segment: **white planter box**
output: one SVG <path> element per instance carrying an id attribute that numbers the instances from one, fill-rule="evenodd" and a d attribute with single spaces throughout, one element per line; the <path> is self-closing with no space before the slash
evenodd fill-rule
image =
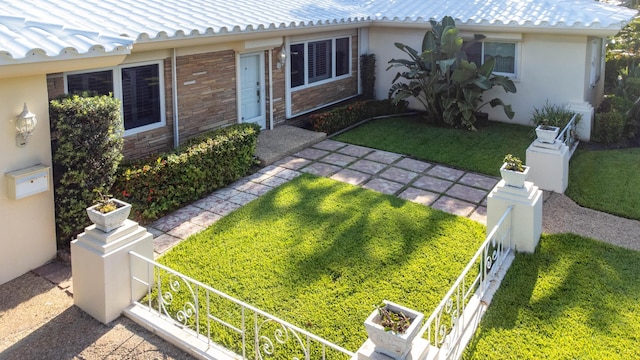
<path id="1" fill-rule="evenodd" d="M 503 163 L 500 169 L 501 177 L 505 181 L 506 185 L 519 188 L 522 188 L 530 170 L 530 166 L 523 166 L 524 170 L 523 172 L 516 171 L 510 170 L 505 169 L 507 163 Z"/>
<path id="2" fill-rule="evenodd" d="M 425 315 L 421 313 L 391 302 L 384 300 L 385 308 L 397 313 L 402 312 L 411 320 L 411 324 L 405 333 L 401 334 L 397 334 L 390 331 L 385 331 L 383 326 L 379 324 L 380 318 L 378 310 L 374 310 L 370 316 L 365 320 L 364 324 L 370 340 L 376 345 L 375 351 L 389 356 L 397 360 L 403 360 L 411 350 L 413 341 L 419 331 Z"/>
<path id="3" fill-rule="evenodd" d="M 100 205 L 94 205 L 86 209 L 89 219 L 95 224 L 97 228 L 105 232 L 109 232 L 123 225 L 123 224 L 130 214 L 131 209 L 131 205 L 123 201 L 115 199 L 110 200 L 118 204 L 119 204 L 117 209 L 108 213 L 102 213 L 94 209 Z"/>
<path id="4" fill-rule="evenodd" d="M 551 144 L 555 142 L 559 132 L 559 127 L 552 126 L 548 126 L 538 125 L 536 129 L 537 140 L 543 143 L 547 143 Z"/>

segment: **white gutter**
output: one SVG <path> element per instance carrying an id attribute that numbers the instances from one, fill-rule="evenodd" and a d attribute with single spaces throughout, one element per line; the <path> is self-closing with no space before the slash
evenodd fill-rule
<path id="1" fill-rule="evenodd" d="M 274 107 L 273 102 L 273 79 L 272 60 L 273 56 L 272 55 L 273 49 L 269 49 L 268 52 L 268 57 L 269 57 L 268 61 L 269 73 L 268 72 L 269 80 L 269 123 L 270 121 L 269 128 L 271 130 L 273 130 L 274 126 L 274 118 L 273 111 Z"/>
<path id="2" fill-rule="evenodd" d="M 176 54 L 176 49 L 172 47 L 172 57 L 171 61 L 172 73 L 172 89 L 173 107 L 174 143 L 174 148 L 178 147 L 180 143 L 179 132 L 178 98 L 177 89 L 177 77 Z"/>

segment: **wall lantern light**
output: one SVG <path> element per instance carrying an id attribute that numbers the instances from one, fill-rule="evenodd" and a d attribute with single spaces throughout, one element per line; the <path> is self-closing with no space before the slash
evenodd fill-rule
<path id="1" fill-rule="evenodd" d="M 287 56 L 285 48 L 285 45 L 283 44 L 279 52 L 279 62 L 276 64 L 278 69 L 280 69 L 285 66 Z"/>
<path id="2" fill-rule="evenodd" d="M 16 145 L 19 147 L 24 147 L 27 143 L 35 128 L 37 124 L 36 116 L 28 110 L 26 103 L 24 103 L 24 107 L 22 112 L 17 116 L 16 125 L 16 130 L 18 131 L 18 135 L 16 137 Z"/>

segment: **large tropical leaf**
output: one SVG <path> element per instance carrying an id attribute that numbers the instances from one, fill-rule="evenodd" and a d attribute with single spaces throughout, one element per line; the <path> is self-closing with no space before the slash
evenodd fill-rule
<path id="1" fill-rule="evenodd" d="M 490 57 L 486 58 L 484 62 L 480 68 L 478 70 L 479 75 L 489 78 L 493 72 L 495 65 L 496 61 L 494 57 L 490 56 Z"/>
<path id="2" fill-rule="evenodd" d="M 498 98 L 494 98 L 488 103 L 492 106 L 490 107 L 502 106 L 504 110 L 505 113 L 509 119 L 513 118 L 515 114 L 513 110 L 512 109 L 511 105 L 508 105 L 504 104 L 502 100 Z"/>
<path id="3" fill-rule="evenodd" d="M 508 77 L 500 75 L 494 75 L 490 80 L 492 84 L 492 86 L 500 86 L 507 92 L 516 93 L 517 90 L 515 85 L 513 81 Z"/>
<path id="4" fill-rule="evenodd" d="M 441 42 L 441 53 L 448 54 L 454 58 L 456 53 L 462 48 L 463 40 L 459 35 L 459 32 L 457 28 L 450 26 L 444 28 L 442 35 Z"/>

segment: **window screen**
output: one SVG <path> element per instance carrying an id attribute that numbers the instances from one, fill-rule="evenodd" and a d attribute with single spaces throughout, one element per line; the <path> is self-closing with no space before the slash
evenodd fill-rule
<path id="1" fill-rule="evenodd" d="M 98 95 L 108 95 L 114 93 L 113 82 L 113 72 L 109 69 L 104 71 L 77 74 L 67 75 L 67 82 L 68 94 L 77 93 L 85 91 L 94 92 Z"/>
<path id="2" fill-rule="evenodd" d="M 124 118 L 125 130 L 152 124 L 161 121 L 159 68 L 157 64 L 143 66 L 122 68 L 121 72 L 122 76 L 122 98 L 124 113 Z"/>
<path id="3" fill-rule="evenodd" d="M 349 64 L 350 60 L 349 53 L 349 38 L 340 38 L 335 40 L 336 46 L 335 56 L 336 66 L 336 76 L 344 75 L 349 73 Z"/>

